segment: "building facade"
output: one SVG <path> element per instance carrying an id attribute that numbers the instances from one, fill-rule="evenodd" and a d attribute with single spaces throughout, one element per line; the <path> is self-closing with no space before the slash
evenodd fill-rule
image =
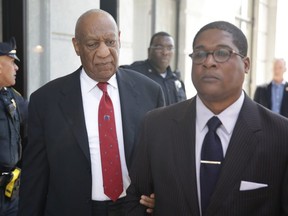
<path id="1" fill-rule="evenodd" d="M 284 0 L 177 0 L 83 0 L 79 1 L 71 0 L 40 0 L 0 0 L 0 12 L 2 16 L 0 20 L 0 39 L 4 40 L 17 33 L 17 41 L 21 62 L 19 76 L 20 90 L 27 98 L 34 91 L 49 81 L 72 72 L 80 66 L 79 57 L 75 54 L 71 39 L 74 34 L 74 29 L 77 18 L 85 11 L 92 8 L 102 8 L 112 13 L 118 23 L 121 35 L 120 64 L 129 64 L 136 60 L 146 59 L 150 40 L 152 34 L 159 31 L 166 31 L 174 37 L 176 46 L 172 67 L 180 71 L 182 79 L 185 83 L 188 98 L 196 94 L 191 81 L 191 60 L 188 56 L 192 51 L 192 43 L 194 36 L 200 27 L 211 21 L 222 20 L 231 22 L 241 28 L 248 38 L 249 50 L 252 66 L 250 71 L 246 76 L 246 80 L 243 87 L 249 95 L 253 96 L 256 85 L 270 80 L 273 60 L 277 53 L 277 44 L 284 49 L 283 43 L 279 43 L 278 30 L 281 26 L 277 28 L 279 8 Z M 24 20 L 20 24 L 12 20 L 15 15 L 14 8 L 17 2 L 21 12 L 16 14 L 18 20 Z M 17 25 L 23 26 L 21 32 L 17 32 L 10 27 Z"/>

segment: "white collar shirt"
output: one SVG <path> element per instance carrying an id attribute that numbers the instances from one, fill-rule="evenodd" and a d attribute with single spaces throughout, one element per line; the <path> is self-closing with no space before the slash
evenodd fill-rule
<path id="1" fill-rule="evenodd" d="M 98 118 L 98 109 L 99 105 L 103 92 L 97 87 L 97 82 L 89 77 L 83 69 L 82 69 L 80 77 L 81 88 L 85 120 L 89 144 L 90 155 L 91 159 L 92 183 L 92 200 L 101 201 L 110 200 L 104 193 L 101 163 L 101 159 L 99 141 Z M 107 87 L 107 91 L 112 101 L 114 110 L 116 128 L 121 164 L 123 183 L 124 187 L 123 192 L 120 197 L 126 196 L 126 190 L 130 184 L 130 180 L 127 167 L 125 158 L 124 143 L 122 123 L 121 110 L 120 99 L 117 81 L 116 78 L 116 73 L 109 79 Z"/>
<path id="2" fill-rule="evenodd" d="M 201 150 L 203 141 L 205 136 L 208 131 L 208 127 L 206 125 L 207 122 L 211 117 L 216 116 L 219 118 L 222 123 L 219 127 L 216 132 L 221 140 L 223 151 L 224 158 L 232 135 L 232 133 L 234 128 L 239 114 L 244 101 L 244 93 L 243 90 L 240 96 L 234 103 L 217 115 L 213 114 L 203 103 L 199 97 L 200 96 L 196 96 L 196 133 L 195 140 L 196 144 L 195 148 L 195 152 L 197 184 L 198 193 L 199 201 L 199 206 L 201 206 L 200 199 L 201 201 L 200 184 L 200 170 Z"/>

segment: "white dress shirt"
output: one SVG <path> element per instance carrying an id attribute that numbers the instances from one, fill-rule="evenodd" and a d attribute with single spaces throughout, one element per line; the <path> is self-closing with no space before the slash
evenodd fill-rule
<path id="1" fill-rule="evenodd" d="M 101 201 L 109 200 L 111 199 L 104 194 L 100 151 L 99 141 L 98 118 L 98 109 L 99 105 L 103 92 L 97 87 L 97 82 L 89 77 L 83 69 L 82 69 L 80 77 L 81 88 L 85 120 L 88 137 L 90 153 L 91 160 L 92 180 L 92 200 Z M 120 197 L 126 196 L 126 190 L 130 184 L 130 180 L 126 163 L 125 157 L 122 124 L 121 110 L 119 93 L 118 86 L 115 73 L 110 79 L 107 86 L 107 91 L 112 101 L 114 110 L 116 129 L 117 134 L 118 144 L 120 155 L 121 165 L 123 180 L 123 192 Z"/>
<path id="2" fill-rule="evenodd" d="M 221 140 L 223 151 L 224 158 L 230 141 L 231 136 L 237 120 L 240 111 L 244 101 L 244 95 L 243 90 L 241 96 L 231 105 L 219 114 L 217 115 L 214 114 L 206 107 L 198 96 L 196 98 L 196 141 L 195 154 L 196 165 L 197 185 L 197 189 L 199 200 L 199 206 L 201 206 L 200 178 L 200 170 L 201 150 L 203 142 L 205 136 L 208 131 L 207 123 L 210 118 L 214 116 L 218 117 L 222 123 L 218 128 L 216 132 Z"/>

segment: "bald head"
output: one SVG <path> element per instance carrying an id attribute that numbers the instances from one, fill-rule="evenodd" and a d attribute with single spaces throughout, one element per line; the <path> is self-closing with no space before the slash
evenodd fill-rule
<path id="1" fill-rule="evenodd" d="M 107 12 L 100 9 L 92 9 L 90 10 L 89 10 L 80 16 L 77 21 L 75 28 L 75 38 L 79 40 L 81 40 L 85 35 L 85 31 L 87 28 L 87 26 L 91 26 L 92 29 L 94 23 L 95 26 L 96 24 L 100 26 L 105 26 L 105 29 L 108 23 L 111 27 L 113 29 L 117 32 L 119 31 L 116 23 L 113 17 L 108 13 Z"/>
<path id="2" fill-rule="evenodd" d="M 286 64 L 285 60 L 281 58 L 278 58 L 274 60 L 273 71 L 273 78 L 274 82 L 281 84 L 284 79 L 284 73 L 286 70 Z"/>

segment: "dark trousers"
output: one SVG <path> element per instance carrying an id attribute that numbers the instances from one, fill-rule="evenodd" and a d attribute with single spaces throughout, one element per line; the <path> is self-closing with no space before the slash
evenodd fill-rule
<path id="1" fill-rule="evenodd" d="M 18 206 L 18 197 L 11 200 L 4 195 L 4 190 L 2 189 L 0 189 L 0 216 L 17 216 Z"/>
<path id="2" fill-rule="evenodd" d="M 125 216 L 124 205 L 124 198 L 121 198 L 114 202 L 112 201 L 92 201 L 92 216 Z"/>

